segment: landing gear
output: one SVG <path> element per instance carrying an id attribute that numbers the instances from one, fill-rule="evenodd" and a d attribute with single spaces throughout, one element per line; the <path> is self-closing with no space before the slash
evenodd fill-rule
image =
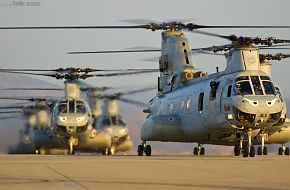
<path id="1" fill-rule="evenodd" d="M 234 155 L 236 156 L 240 156 L 240 155 L 242 151 L 242 143 L 243 143 L 242 139 L 240 139 L 238 145 L 237 143 L 234 147 Z"/>
<path id="2" fill-rule="evenodd" d="M 197 147 L 194 147 L 193 154 L 194 155 L 205 155 L 205 149 L 206 148 L 202 147 L 201 146 L 199 143 Z"/>
<path id="3" fill-rule="evenodd" d="M 144 140 L 141 145 L 138 145 L 137 152 L 138 156 L 143 156 L 143 154 L 144 152 L 146 156 L 151 156 L 151 147 L 150 145 L 146 145 L 146 143 Z"/>
<path id="4" fill-rule="evenodd" d="M 246 137 L 247 137 L 245 142 L 244 140 L 242 147 L 243 157 L 254 157 L 255 155 L 255 148 L 256 147 L 252 146 L 252 136 L 251 131 L 247 131 Z"/>
<path id="5" fill-rule="evenodd" d="M 261 146 L 258 147 L 257 152 L 258 155 L 267 155 L 267 151 L 268 153 L 267 149 L 268 148 L 264 146 L 265 140 L 265 134 L 261 134 L 260 137 L 261 135 L 261 142 L 262 140 Z"/>
<path id="6" fill-rule="evenodd" d="M 74 147 L 78 145 L 78 139 L 74 138 L 75 137 L 70 137 L 69 142 L 69 154 L 72 155 L 74 154 Z"/>
<path id="7" fill-rule="evenodd" d="M 290 153 L 289 147 L 286 147 L 284 142 L 282 145 L 283 146 L 279 148 L 278 151 L 278 155 L 283 155 L 284 154 L 285 155 L 289 155 Z"/>
<path id="8" fill-rule="evenodd" d="M 115 153 L 115 147 L 111 147 L 108 149 L 108 153 L 106 154 L 110 155 L 114 155 Z"/>
<path id="9" fill-rule="evenodd" d="M 138 147 L 137 152 L 138 156 L 143 156 L 144 149 L 143 145 L 138 145 Z"/>

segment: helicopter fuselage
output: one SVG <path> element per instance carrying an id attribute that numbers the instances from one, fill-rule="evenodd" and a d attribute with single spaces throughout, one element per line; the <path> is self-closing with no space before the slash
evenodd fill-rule
<path id="1" fill-rule="evenodd" d="M 141 140 L 146 141 L 197 142 L 205 144 L 212 143 L 216 144 L 218 139 L 223 139 L 242 130 L 251 130 L 257 133 L 261 130 L 274 125 L 281 121 L 285 117 L 286 111 L 285 103 L 281 100 L 274 87 L 269 77 L 264 73 L 260 71 L 243 71 L 227 74 L 222 72 L 213 74 L 195 79 L 183 87 L 179 88 L 167 93 L 162 93 L 152 99 L 147 110 L 149 114 L 147 118 L 142 125 L 141 132 Z"/>

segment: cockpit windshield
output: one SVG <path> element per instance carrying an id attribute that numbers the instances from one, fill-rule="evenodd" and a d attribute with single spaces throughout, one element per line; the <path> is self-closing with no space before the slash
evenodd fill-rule
<path id="1" fill-rule="evenodd" d="M 118 126 L 125 126 L 125 124 L 121 118 L 117 116 L 113 116 L 109 117 L 103 120 L 102 124 L 105 126 L 111 126 L 109 125 Z"/>
<path id="2" fill-rule="evenodd" d="M 274 87 L 272 83 L 270 78 L 267 76 L 262 76 L 260 77 L 262 81 L 262 82 L 265 92 L 266 95 L 271 95 L 276 94 L 275 88 Z"/>
<path id="3" fill-rule="evenodd" d="M 60 113 L 87 113 L 88 111 L 86 104 L 82 101 L 78 100 L 67 100 L 59 102 L 58 106 L 57 107 L 57 111 Z"/>
<path id="4" fill-rule="evenodd" d="M 234 93 L 234 95 L 269 95 L 276 94 L 276 92 L 271 80 L 268 76 L 240 76 L 235 80 Z"/>
<path id="5" fill-rule="evenodd" d="M 259 77 L 257 76 L 251 76 L 251 79 L 253 87 L 255 94 L 256 95 L 263 95 L 263 92 Z"/>
<path id="6" fill-rule="evenodd" d="M 80 101 L 76 101 L 76 113 L 86 113 L 87 111 L 86 104 L 85 106 L 84 102 Z"/>
<path id="7" fill-rule="evenodd" d="M 234 95 L 251 95 L 253 94 L 251 86 L 249 82 L 250 81 L 240 81 L 236 83 L 234 87 Z"/>

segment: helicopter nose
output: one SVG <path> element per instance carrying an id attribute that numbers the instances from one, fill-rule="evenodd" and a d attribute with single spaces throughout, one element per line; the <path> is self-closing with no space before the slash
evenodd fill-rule
<path id="1" fill-rule="evenodd" d="M 244 97 L 234 103 L 233 113 L 235 118 L 237 122 L 252 124 L 256 127 L 257 127 L 261 124 L 266 123 L 273 123 L 277 122 L 281 119 L 283 107 L 282 102 L 276 97 L 271 96 L 273 97 L 259 97 L 261 98 L 253 97 Z"/>

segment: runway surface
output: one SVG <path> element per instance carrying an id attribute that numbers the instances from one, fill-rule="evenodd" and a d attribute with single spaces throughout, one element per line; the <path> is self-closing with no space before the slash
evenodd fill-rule
<path id="1" fill-rule="evenodd" d="M 164 189 L 168 190 L 185 189 L 231 189 L 238 190 L 242 189 L 255 190 L 270 190 L 274 189 L 283 190 L 290 189 L 290 156 L 284 156 L 273 155 L 265 156 L 257 156 L 254 158 L 246 158 L 230 156 L 206 156 L 202 157 L 184 156 L 156 156 L 148 157 L 126 156 L 52 156 L 26 155 L 12 155 L 0 154 L 0 189 L 36 189 L 41 190 L 52 189 L 56 190 L 61 189 L 115 189 L 120 190 L 127 189 L 149 189 L 155 190 Z"/>

